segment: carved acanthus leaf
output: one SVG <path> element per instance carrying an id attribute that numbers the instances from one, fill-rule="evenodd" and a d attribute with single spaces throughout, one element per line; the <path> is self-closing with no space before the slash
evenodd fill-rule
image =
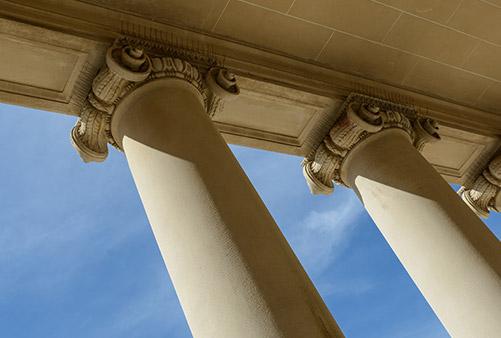
<path id="1" fill-rule="evenodd" d="M 72 138 L 73 144 L 82 158 L 86 162 L 94 161 L 101 162 L 107 157 L 108 151 L 107 146 L 108 142 L 116 146 L 110 132 L 110 122 L 115 106 L 121 97 L 134 85 L 147 79 L 151 72 L 151 63 L 148 57 L 142 50 L 127 46 L 114 46 L 108 49 L 106 57 L 106 64 L 100 71 L 93 81 L 91 91 L 88 96 L 76 125 L 72 131 Z"/>
<path id="2" fill-rule="evenodd" d="M 214 63 L 207 64 L 203 66 L 196 66 L 185 60 L 171 56 L 147 55 L 142 49 L 147 43 L 141 44 L 141 48 L 130 45 L 125 38 L 120 38 L 108 51 L 106 57 L 106 64 L 94 79 L 80 118 L 72 133 L 73 144 L 85 162 L 94 161 L 103 161 L 107 155 L 107 142 L 119 148 L 110 131 L 110 122 L 116 106 L 124 97 L 138 86 L 148 81 L 165 77 L 182 79 L 195 87 L 201 95 L 209 116 L 213 116 L 223 106 L 223 101 L 234 98 L 239 92 L 235 76 L 224 69 L 217 67 L 211 68 Z M 207 72 L 205 77 L 201 71 Z M 183 55 L 181 52 L 174 55 Z M 205 59 L 201 57 L 198 61 Z M 193 56 L 193 51 L 189 55 Z"/>
<path id="3" fill-rule="evenodd" d="M 198 69 L 186 61 L 177 58 L 167 57 L 154 57 L 152 60 L 153 70 L 151 78 L 155 78 L 172 77 L 181 79 L 187 81 L 200 91 L 204 97 L 207 96 L 205 88 L 203 81 L 203 78 Z"/>
<path id="4" fill-rule="evenodd" d="M 490 211 L 501 211 L 501 153 L 491 160 L 487 167 L 471 185 L 463 186 L 458 192 L 470 208 L 478 215 L 484 218 L 488 217 Z"/>
<path id="5" fill-rule="evenodd" d="M 327 194 L 332 192 L 335 184 L 347 184 L 342 181 L 341 175 L 344 159 L 353 148 L 372 135 L 385 129 L 394 128 L 402 129 L 408 134 L 411 141 L 420 149 L 426 143 L 439 138 L 436 123 L 432 120 L 415 118 L 416 114 L 410 108 L 358 94 L 351 94 L 341 108 L 341 113 L 340 117 L 318 148 L 302 162 L 303 172 L 312 193 L 317 194 Z M 415 119 L 413 124 L 406 115 L 412 115 Z"/>
<path id="6" fill-rule="evenodd" d="M 94 161 L 99 162 L 104 161 L 108 154 L 107 144 L 108 138 L 107 134 L 109 126 L 109 116 L 106 114 L 96 109 L 87 102 L 85 102 L 80 117 L 71 133 L 71 139 L 73 145 L 80 155 L 84 162 L 89 162 Z"/>

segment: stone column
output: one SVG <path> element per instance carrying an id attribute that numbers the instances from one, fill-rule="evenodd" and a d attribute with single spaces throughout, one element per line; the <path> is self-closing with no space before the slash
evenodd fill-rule
<path id="1" fill-rule="evenodd" d="M 341 117 L 320 146 L 304 163 L 305 175 L 313 192 L 327 193 L 333 190 L 333 181 L 353 188 L 376 224 L 409 274 L 452 337 L 497 337 L 501 331 L 501 247 L 499 241 L 480 220 L 461 200 L 445 181 L 417 150 L 427 142 L 439 139 L 435 123 L 429 120 L 417 119 L 412 124 L 403 113 L 392 110 L 391 105 L 361 97 L 346 104 Z"/>
<path id="2" fill-rule="evenodd" d="M 101 117 L 102 123 L 95 123 L 94 134 L 82 127 L 92 114 L 86 113 L 73 132 L 74 143 L 87 160 L 100 160 L 103 156 L 89 158 L 89 148 L 101 155 L 107 140 L 124 151 L 157 241 L 191 330 L 195 337 L 299 337 L 343 337 L 342 333 L 266 208 L 222 138 L 213 125 L 207 113 L 221 107 L 222 100 L 234 97 L 239 92 L 234 77 L 223 69 L 213 68 L 208 71 L 195 67 L 185 60 L 168 56 L 147 57 L 139 50 L 125 46 L 109 49 L 107 66 L 95 80 L 88 108 Z M 132 76 L 147 72 L 146 79 Z M 111 114 L 102 109 L 103 102 L 108 107 Z M 112 91 L 115 96 L 104 99 Z M 101 135 L 101 142 L 87 142 L 98 139 Z"/>

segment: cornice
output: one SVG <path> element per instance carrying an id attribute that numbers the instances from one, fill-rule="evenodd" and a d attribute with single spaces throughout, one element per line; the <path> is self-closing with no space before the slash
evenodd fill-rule
<path id="1" fill-rule="evenodd" d="M 313 152 L 308 155 L 302 163 L 304 175 L 312 193 L 317 194 L 330 194 L 334 189 L 334 183 L 348 185 L 343 178 L 343 165 L 350 152 L 356 147 L 362 144 L 373 135 L 389 129 L 399 129 L 404 131 L 417 149 L 421 150 L 426 143 L 440 140 L 437 123 L 431 119 L 419 117 L 415 109 L 411 107 L 359 94 L 353 92 L 342 105 L 340 116 L 328 134 Z"/>
<path id="2" fill-rule="evenodd" d="M 169 45 L 182 49 L 186 46 L 208 49 L 216 56 L 224 59 L 225 66 L 237 75 L 241 75 L 328 97 L 344 98 L 352 92 L 357 92 L 391 101 L 413 106 L 420 115 L 437 120 L 443 125 L 484 135 L 501 135 L 501 115 L 448 101 L 443 99 L 426 95 L 420 93 L 333 70 L 314 62 L 306 62 L 290 56 L 261 48 L 239 41 L 233 41 L 215 34 L 198 31 L 191 28 L 176 26 L 171 23 L 154 22 L 129 13 L 122 13 L 79 1 L 69 0 L 64 2 L 53 0 L 42 1 L 20 0 L 0 0 L 0 16 L 101 41 L 112 41 L 123 34 L 164 46 Z"/>
<path id="3" fill-rule="evenodd" d="M 234 75 L 227 70 L 220 67 L 214 59 L 206 55 L 198 55 L 193 51 L 175 50 L 171 47 L 161 50 L 153 48 L 149 42 L 121 36 L 107 51 L 105 64 L 94 79 L 92 83 L 92 88 L 85 101 L 81 110 L 80 117 L 71 133 L 72 143 L 82 158 L 86 162 L 94 161 L 99 162 L 104 160 L 108 155 L 107 142 L 120 149 L 111 132 L 111 121 L 115 110 L 123 98 L 140 86 L 151 81 L 164 78 L 173 78 L 186 81 L 198 91 L 209 116 L 213 116 L 218 110 L 223 108 L 224 100 L 231 99 L 239 94 L 239 89 Z"/>

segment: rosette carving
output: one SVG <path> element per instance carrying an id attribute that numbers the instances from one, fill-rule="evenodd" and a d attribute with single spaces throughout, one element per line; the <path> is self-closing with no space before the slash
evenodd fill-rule
<path id="1" fill-rule="evenodd" d="M 119 148 L 110 131 L 110 122 L 116 106 L 127 94 L 142 84 L 152 80 L 166 77 L 181 79 L 191 84 L 200 92 L 209 115 L 213 116 L 217 110 L 221 109 L 224 100 L 231 99 L 239 95 L 239 89 L 234 75 L 225 69 L 212 67 L 212 65 L 194 65 L 187 61 L 180 58 L 167 55 L 148 55 L 142 48 L 131 46 L 124 37 L 118 40 L 107 52 L 105 65 L 93 80 L 91 91 L 88 95 L 79 119 L 72 131 L 72 143 L 85 162 L 95 161 L 99 162 L 104 160 L 108 155 L 107 142 Z M 146 42 L 138 45 L 148 45 Z"/>
<path id="2" fill-rule="evenodd" d="M 501 153 L 491 160 L 487 167 L 471 185 L 463 186 L 458 192 L 469 207 L 480 217 L 487 218 L 490 211 L 501 211 Z"/>
<path id="3" fill-rule="evenodd" d="M 344 160 L 350 151 L 368 137 L 385 129 L 394 128 L 402 129 L 408 134 L 411 141 L 420 149 L 427 142 L 439 139 L 437 123 L 429 119 L 415 119 L 413 124 L 402 110 L 409 114 L 410 108 L 392 104 L 386 101 L 376 99 L 357 94 L 351 94 L 342 106 L 340 117 L 336 123 L 318 147 L 304 159 L 302 163 L 304 176 L 312 193 L 317 194 L 330 194 L 334 189 L 334 184 L 345 184 L 341 177 L 341 173 Z"/>

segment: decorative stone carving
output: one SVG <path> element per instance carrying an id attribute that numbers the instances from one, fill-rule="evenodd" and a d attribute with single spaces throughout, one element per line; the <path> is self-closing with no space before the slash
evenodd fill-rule
<path id="1" fill-rule="evenodd" d="M 207 74 L 206 81 L 211 94 L 209 99 L 208 110 L 209 116 L 212 117 L 219 111 L 223 109 L 224 101 L 231 100 L 235 98 L 240 92 L 240 90 L 236 82 L 236 78 L 234 74 L 225 69 L 217 68 L 211 68 Z"/>
<path id="2" fill-rule="evenodd" d="M 347 185 L 343 181 L 341 173 L 344 160 L 349 152 L 364 140 L 384 129 L 397 128 L 406 132 L 411 140 L 418 149 L 422 149 L 425 143 L 440 140 L 437 124 L 434 120 L 418 118 L 411 108 L 359 94 L 351 94 L 341 108 L 341 115 L 321 144 L 302 162 L 304 176 L 312 193 L 317 194 L 328 194 L 334 191 L 334 183 Z M 408 116 L 412 117 L 412 123 Z"/>
<path id="3" fill-rule="evenodd" d="M 152 78 L 156 78 L 171 77 L 181 79 L 187 81 L 200 91 L 205 98 L 206 94 L 204 87 L 203 78 L 198 69 L 186 61 L 181 59 L 168 57 L 152 57 L 153 71 Z"/>
<path id="4" fill-rule="evenodd" d="M 93 107 L 89 102 L 85 102 L 80 117 L 71 133 L 71 138 L 73 146 L 78 152 L 84 162 L 92 162 L 90 161 L 100 162 L 105 160 L 108 154 L 107 144 L 108 140 L 109 122 L 109 115 L 106 114 Z"/>
<path id="5" fill-rule="evenodd" d="M 106 106 L 110 106 L 116 103 L 116 101 L 124 92 L 129 84 L 134 83 L 142 82 L 149 76 L 152 68 L 150 59 L 144 53 L 141 49 L 133 48 L 130 46 L 122 46 L 124 47 L 109 48 L 106 57 L 106 67 L 101 70 L 93 82 L 92 91 L 97 100 Z"/>
<path id="6" fill-rule="evenodd" d="M 108 49 L 105 64 L 93 81 L 91 90 L 80 114 L 80 118 L 71 133 L 72 143 L 85 162 L 95 161 L 101 163 L 108 155 L 107 142 L 119 149 L 110 131 L 111 118 L 118 102 L 135 88 L 151 80 L 168 77 L 181 79 L 190 83 L 200 92 L 208 113 L 212 117 L 218 110 L 222 109 L 224 100 L 234 99 L 240 92 L 234 75 L 224 68 L 215 65 L 211 58 L 195 57 L 194 51 L 185 54 L 166 48 L 162 51 L 169 51 L 169 55 L 158 55 L 160 48 L 155 44 L 152 52 L 145 52 L 145 47 L 151 46 L 146 42 L 140 42 L 135 40 L 133 45 L 126 37 L 117 40 L 113 46 Z M 171 55 L 185 55 L 197 62 L 196 66 L 188 61 Z"/>
<path id="7" fill-rule="evenodd" d="M 436 121 L 428 118 L 424 118 L 422 119 L 416 119 L 413 124 L 414 129 L 416 136 L 414 140 L 414 145 L 420 152 L 424 148 L 425 144 L 439 141 L 441 139 L 438 132 L 439 130 L 438 125 Z"/>
<path id="8" fill-rule="evenodd" d="M 461 187 L 461 188 L 458 192 L 467 205 L 480 217 L 487 218 L 490 211 L 501 212 L 501 154 L 497 154 L 490 162 L 487 167 L 471 185 Z"/>

